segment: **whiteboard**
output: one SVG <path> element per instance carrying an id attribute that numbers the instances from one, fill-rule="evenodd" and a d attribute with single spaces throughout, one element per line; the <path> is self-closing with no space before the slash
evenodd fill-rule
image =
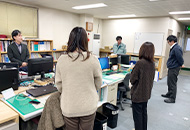
<path id="1" fill-rule="evenodd" d="M 154 44 L 155 50 L 155 55 L 159 55 L 158 56 L 162 55 L 163 42 L 164 38 L 164 33 L 146 33 L 136 32 L 135 35 L 134 51 L 134 53 L 139 53 L 139 50 L 142 44 L 146 42 L 152 42 Z"/>

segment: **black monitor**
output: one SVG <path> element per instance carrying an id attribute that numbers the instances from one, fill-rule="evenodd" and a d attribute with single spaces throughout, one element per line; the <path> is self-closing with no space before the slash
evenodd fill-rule
<path id="1" fill-rule="evenodd" d="M 113 65 L 117 65 L 118 63 L 118 57 L 113 57 L 115 58 L 110 58 L 110 64 Z"/>
<path id="2" fill-rule="evenodd" d="M 5 63 L 1 62 L 0 65 L 0 69 L 1 69 L 5 68 L 3 69 L 8 68 L 13 68 L 14 67 L 18 69 L 19 68 L 19 64 L 16 62 L 9 63 Z"/>
<path id="3" fill-rule="evenodd" d="M 17 90 L 19 85 L 19 72 L 17 68 L 3 68 L 5 69 L 0 69 L 0 94 L 1 92 L 2 91 L 12 87 L 14 90 Z"/>
<path id="4" fill-rule="evenodd" d="M 32 76 L 36 75 L 41 74 L 41 79 L 42 81 L 45 77 L 44 73 L 45 74 L 46 73 L 53 72 L 53 57 L 48 57 L 44 58 L 37 58 L 29 59 L 28 62 L 28 76 Z"/>
<path id="5" fill-rule="evenodd" d="M 121 54 L 117 56 L 120 58 L 120 63 L 122 64 L 129 65 L 129 55 Z"/>
<path id="6" fill-rule="evenodd" d="M 113 57 L 115 58 L 109 58 L 110 64 L 110 68 L 111 70 L 113 65 L 117 65 L 118 63 L 118 57 Z"/>

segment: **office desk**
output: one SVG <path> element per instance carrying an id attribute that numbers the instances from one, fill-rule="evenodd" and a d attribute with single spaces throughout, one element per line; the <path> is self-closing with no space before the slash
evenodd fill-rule
<path id="1" fill-rule="evenodd" d="M 108 102 L 112 103 L 112 104 L 116 105 L 117 99 L 117 91 L 118 83 L 122 82 L 126 74 L 131 73 L 130 72 L 126 72 L 119 74 L 110 75 L 106 75 L 105 72 L 102 73 L 103 77 L 103 81 L 108 81 L 110 82 L 103 82 L 105 83 L 101 86 L 101 90 L 103 93 L 103 100 L 98 102 L 98 107 L 100 107 L 103 103 Z M 9 118 L 2 120 L 5 122 L 7 121 L 13 119 L 11 118 L 16 118 L 15 121 L 18 121 L 18 116 L 19 116 L 25 121 L 27 121 L 35 117 L 36 117 L 42 113 L 43 109 L 38 110 L 29 114 L 25 115 L 22 114 L 13 108 L 10 104 L 1 102 L 5 107 L 9 108 L 8 111 L 6 111 L 6 109 L 3 110 L 7 112 L 6 114 L 6 115 L 10 115 L 11 117 L 9 120 Z M 19 87 L 19 89 L 15 91 L 15 94 L 17 94 L 25 91 L 29 88 L 25 87 Z M 17 119 L 14 114 L 8 114 L 9 112 L 8 113 L 9 110 L 16 114 L 17 115 Z M 115 75 L 115 77 L 114 79 L 110 79 L 110 81 L 109 81 L 108 77 L 112 78 Z M 2 116 L 0 112 L 0 119 L 3 119 L 3 114 Z M 0 96 L 2 97 L 1 94 Z M 0 124 L 2 123 L 1 121 Z M 116 78 L 117 77 L 119 78 Z"/>
<path id="2" fill-rule="evenodd" d="M 4 123 L 8 121 L 15 121 L 13 122 L 19 123 L 19 114 L 7 105 L 2 101 L 0 99 L 0 124 Z M 17 94 L 21 92 L 26 91 L 27 88 L 21 87 L 19 89 L 14 92 Z M 0 96 L 1 99 L 3 97 L 1 93 Z"/>
<path id="3" fill-rule="evenodd" d="M 111 71 L 107 71 L 102 73 L 102 77 L 104 84 L 103 84 L 99 93 L 100 97 L 100 101 L 98 103 L 98 107 L 102 106 L 103 103 L 108 102 L 113 104 L 116 105 L 117 101 L 117 97 L 118 83 L 121 83 L 127 74 L 130 74 L 130 72 L 126 71 L 124 71 L 121 73 L 109 75 L 106 75 L 106 72 L 110 72 Z"/>
<path id="4" fill-rule="evenodd" d="M 19 123 L 19 114 L 13 110 L 11 108 L 1 101 L 0 102 L 0 124 L 4 123 L 8 121 L 12 121 L 11 120 L 17 123 Z"/>
<path id="5" fill-rule="evenodd" d="M 32 97 L 30 97 L 25 100 L 19 102 L 19 100 L 17 100 L 17 97 L 13 97 L 12 99 L 10 98 L 12 100 L 11 102 L 5 101 L 7 100 L 2 99 L 3 102 L 19 114 L 19 116 L 24 120 L 22 121 L 27 121 L 40 115 L 41 115 L 41 114 L 43 110 L 43 106 L 46 105 L 41 103 L 42 105 L 42 107 L 38 108 L 36 108 L 31 104 L 28 102 L 32 100 L 30 98 Z M 41 98 L 50 97 L 48 96 L 52 94 L 52 93 L 50 94 L 46 94 L 48 95 L 41 96 L 37 98 L 34 99 L 38 99 L 37 100 Z M 17 104 L 21 103 L 19 104 L 22 104 L 20 106 L 16 105 L 17 106 L 12 105 L 12 103 Z M 20 111 L 25 109 L 27 110 L 23 112 L 24 111 Z M 26 108 L 21 108 L 22 106 Z M 20 91 L 23 90 L 22 88 Z M 19 103 L 17 103 L 18 101 Z"/>

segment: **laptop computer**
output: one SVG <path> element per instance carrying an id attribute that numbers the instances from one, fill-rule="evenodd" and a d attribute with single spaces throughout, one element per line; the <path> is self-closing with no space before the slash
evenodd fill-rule
<path id="1" fill-rule="evenodd" d="M 38 97 L 44 95 L 57 91 L 57 88 L 52 85 L 48 85 L 46 86 L 33 89 L 26 90 L 26 92 L 30 94 L 34 97 Z"/>

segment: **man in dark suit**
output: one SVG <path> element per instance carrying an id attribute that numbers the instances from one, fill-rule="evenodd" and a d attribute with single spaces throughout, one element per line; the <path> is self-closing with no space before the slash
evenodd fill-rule
<path id="1" fill-rule="evenodd" d="M 12 44 L 8 46 L 8 56 L 11 62 L 17 62 L 19 64 L 20 68 L 19 70 L 22 71 L 27 71 L 27 63 L 29 56 L 29 52 L 27 46 L 27 45 L 20 43 L 23 41 L 21 33 L 19 30 L 15 30 L 12 32 L 12 36 L 13 40 L 14 40 Z"/>
<path id="2" fill-rule="evenodd" d="M 168 88 L 168 92 L 166 94 L 162 94 L 161 96 L 167 98 L 169 99 L 165 99 L 164 102 L 169 103 L 175 103 L 176 96 L 177 90 L 177 83 L 179 71 L 184 62 L 183 57 L 183 53 L 182 48 L 178 45 L 177 41 L 177 37 L 173 35 L 170 35 L 167 39 L 168 44 L 172 47 L 170 47 L 170 52 L 169 57 L 167 63 L 168 73 L 167 82 Z"/>

